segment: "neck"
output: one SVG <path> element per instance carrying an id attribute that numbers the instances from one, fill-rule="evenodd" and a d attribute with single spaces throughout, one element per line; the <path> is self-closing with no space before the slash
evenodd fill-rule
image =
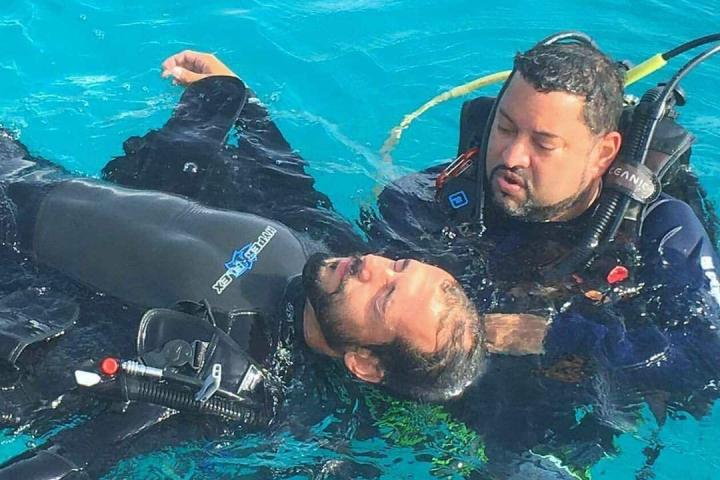
<path id="1" fill-rule="evenodd" d="M 549 324 L 548 320 L 540 316 L 529 314 L 488 314 L 483 317 L 485 332 L 485 340 L 488 351 L 492 353 L 518 356 L 543 353 L 543 343 Z"/>
<path id="2" fill-rule="evenodd" d="M 581 193 L 578 196 L 569 208 L 550 220 L 550 221 L 557 222 L 568 221 L 578 217 L 590 208 L 600 195 L 602 183 L 601 178 L 592 183 Z"/>
<path id="3" fill-rule="evenodd" d="M 303 333 L 306 344 L 315 352 L 330 356 L 337 357 L 341 355 L 329 346 L 325 337 L 321 329 L 314 309 L 306 297 L 303 315 Z"/>

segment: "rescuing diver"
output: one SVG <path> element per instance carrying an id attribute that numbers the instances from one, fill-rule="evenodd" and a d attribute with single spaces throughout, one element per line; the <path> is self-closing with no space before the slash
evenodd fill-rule
<path id="1" fill-rule="evenodd" d="M 379 209 L 394 231 L 415 238 L 445 237 L 449 242 L 461 243 L 464 249 L 482 242 L 492 278 L 509 282 L 574 284 L 578 290 L 607 292 L 618 286 L 663 285 L 666 291 L 705 290 L 720 302 L 720 284 L 717 278 L 718 258 L 713 244 L 717 218 L 698 180 L 689 169 L 690 148 L 696 138 L 679 124 L 677 108 L 687 101 L 678 83 L 691 69 L 719 50 L 716 46 L 692 59 L 669 81 L 650 90 L 639 99 L 626 96 L 627 106 L 623 107 L 623 84 L 632 82 L 689 49 L 720 40 L 720 35 L 709 35 L 680 46 L 630 71 L 603 54 L 586 34 L 571 32 L 551 36 L 517 56 L 497 99 L 483 96 L 463 104 L 457 161 L 400 180 L 385 189 L 378 200 Z M 524 302 L 516 295 L 509 295 L 508 302 Z"/>
<path id="2" fill-rule="evenodd" d="M 612 438 L 619 429 L 632 428 L 632 405 L 648 404 L 661 425 L 669 408 L 688 411 L 697 417 L 707 414 L 717 394 L 718 364 L 718 304 L 720 298 L 715 241 L 717 218 L 689 164 L 690 148 L 696 138 L 678 122 L 678 109 L 687 101 L 679 83 L 691 69 L 720 50 L 717 45 L 693 58 L 669 80 L 623 106 L 623 84 L 632 82 L 692 48 L 720 40 L 718 33 L 683 44 L 629 71 L 603 54 L 586 34 L 571 32 L 552 35 L 516 57 L 512 71 L 492 77 L 507 79 L 497 98 L 482 97 L 464 103 L 460 119 L 460 137 L 456 161 L 402 178 L 385 189 L 377 200 L 382 220 L 397 235 L 418 239 L 423 247 L 442 237 L 452 250 L 467 251 L 467 263 L 483 263 L 495 288 L 478 304 L 502 311 L 529 311 L 554 318 L 548 338 L 563 339 L 554 344 L 546 339 L 544 361 L 499 357 L 457 407 L 457 414 L 484 434 L 491 432 L 508 448 L 566 452 L 568 461 L 581 470 L 613 451 Z M 589 396 L 580 405 L 592 405 L 597 414 L 579 420 L 561 406 L 581 397 L 581 389 Z M 463 281 L 468 291 L 488 289 L 484 278 Z M 507 389 L 507 377 L 517 380 Z"/>

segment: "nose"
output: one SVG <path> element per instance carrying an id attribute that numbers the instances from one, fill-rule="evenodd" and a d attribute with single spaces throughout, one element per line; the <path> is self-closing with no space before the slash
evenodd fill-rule
<path id="1" fill-rule="evenodd" d="M 396 273 L 393 268 L 393 262 L 386 258 L 374 255 L 366 255 L 362 257 L 362 263 L 357 277 L 361 282 L 368 283 L 374 281 L 386 281 Z"/>
<path id="2" fill-rule="evenodd" d="M 530 149 L 528 148 L 526 143 L 521 136 L 517 136 L 506 145 L 502 152 L 502 158 L 504 166 L 509 170 L 518 169 L 527 169 L 530 165 Z"/>

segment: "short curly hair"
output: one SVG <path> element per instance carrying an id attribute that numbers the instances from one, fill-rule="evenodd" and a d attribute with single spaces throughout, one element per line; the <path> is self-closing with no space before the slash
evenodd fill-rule
<path id="1" fill-rule="evenodd" d="M 440 323 L 449 327 L 450 339 L 440 350 L 430 354 L 417 351 L 403 339 L 397 339 L 389 344 L 363 346 L 378 358 L 384 374 L 382 385 L 397 396 L 430 402 L 444 402 L 461 395 L 467 386 L 474 382 L 484 374 L 487 366 L 484 327 L 476 308 L 457 282 L 447 282 L 442 285 L 445 296 L 445 306 Z M 464 346 L 464 338 L 469 332 L 471 339 L 470 347 Z"/>
<path id="2" fill-rule="evenodd" d="M 540 44 L 525 52 L 516 54 L 514 61 L 514 71 L 517 72 L 539 92 L 565 92 L 585 98 L 585 105 L 583 110 L 585 123 L 595 135 L 617 130 L 623 107 L 623 98 L 624 80 L 622 67 L 600 51 L 590 45 L 571 43 L 554 43 L 549 45 Z"/>

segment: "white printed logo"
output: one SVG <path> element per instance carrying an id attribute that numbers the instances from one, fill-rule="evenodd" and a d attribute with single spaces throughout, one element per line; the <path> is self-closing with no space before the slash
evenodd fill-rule
<path id="1" fill-rule="evenodd" d="M 255 242 L 250 243 L 233 252 L 230 260 L 224 264 L 226 271 L 215 283 L 212 287 L 219 296 L 236 278 L 251 270 L 257 260 L 260 253 L 267 245 L 277 233 L 277 229 L 268 225 Z"/>

